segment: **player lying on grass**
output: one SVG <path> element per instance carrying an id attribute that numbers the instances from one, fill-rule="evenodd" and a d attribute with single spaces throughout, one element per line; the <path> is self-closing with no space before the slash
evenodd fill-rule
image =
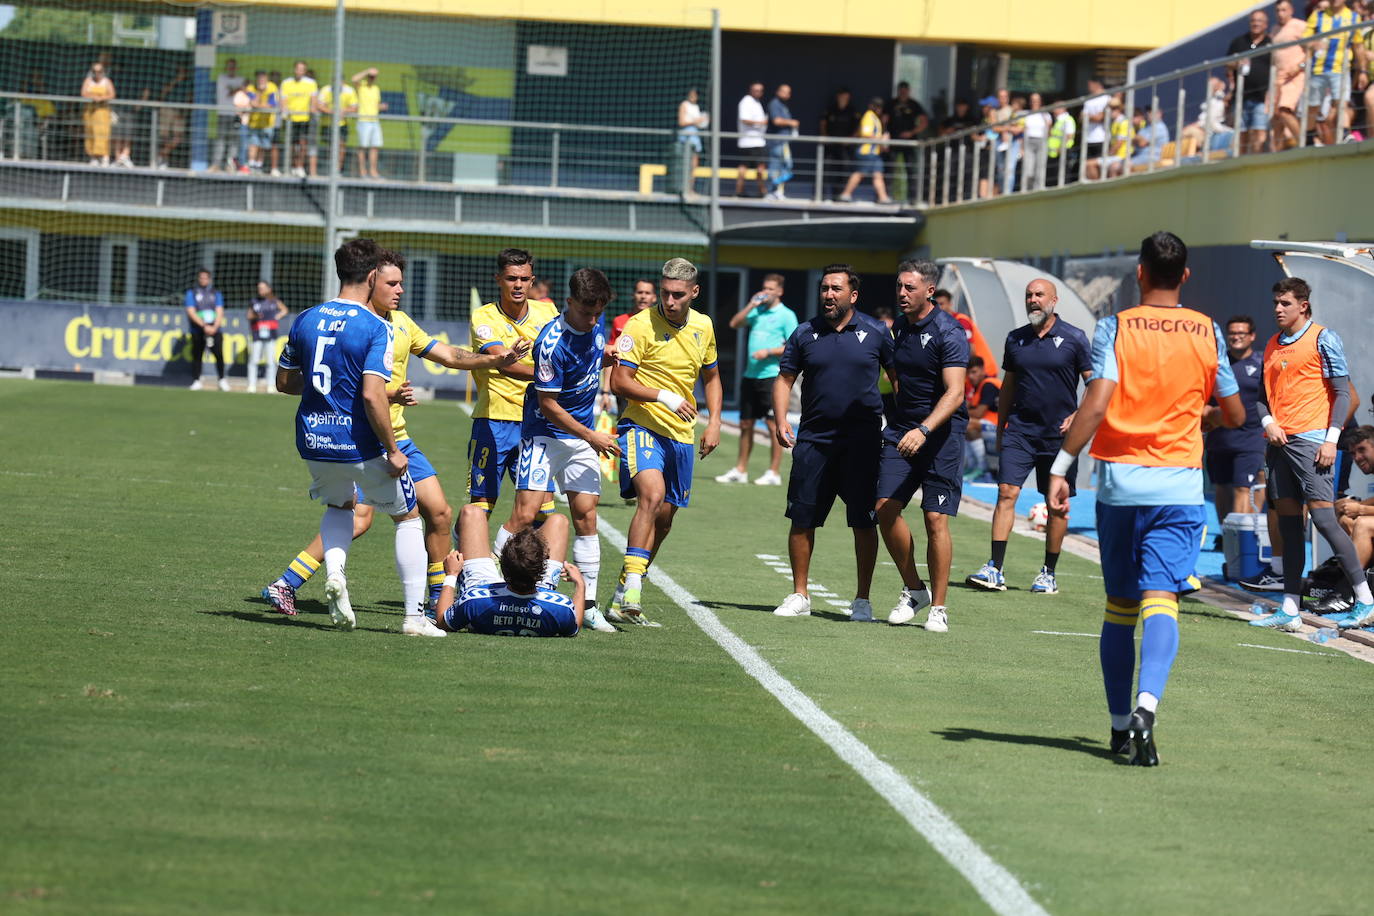
<path id="1" fill-rule="evenodd" d="M 445 576 L 436 612 L 436 623 L 441 629 L 453 632 L 466 629 L 473 633 L 513 636 L 576 636 L 582 624 L 586 598 L 585 581 L 575 565 L 555 559 L 566 555 L 569 526 L 566 516 L 552 515 L 539 531 L 527 526 L 512 534 L 504 545 L 497 564 L 490 551 L 486 508 L 474 502 L 461 509 L 458 529 L 460 550 L 449 553 L 444 562 Z M 565 575 L 575 588 L 571 599 L 554 591 L 560 574 Z"/>

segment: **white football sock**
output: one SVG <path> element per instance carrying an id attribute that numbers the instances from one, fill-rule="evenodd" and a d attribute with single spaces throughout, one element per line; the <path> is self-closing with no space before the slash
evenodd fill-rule
<path id="1" fill-rule="evenodd" d="M 494 540 L 492 553 L 494 557 L 499 558 L 506 544 L 513 535 L 513 532 L 508 531 L 504 524 L 499 527 Z"/>
<path id="2" fill-rule="evenodd" d="M 586 600 L 593 603 L 596 599 L 600 560 L 600 544 L 598 534 L 584 536 L 576 536 L 573 546 L 573 561 L 584 577 L 586 585 Z"/>
<path id="3" fill-rule="evenodd" d="M 395 544 L 396 566 L 403 590 L 404 612 L 407 617 L 423 614 L 428 589 L 427 584 L 428 556 L 424 541 L 423 521 L 417 517 L 397 522 L 395 528 Z"/>
<path id="4" fill-rule="evenodd" d="M 1283 560 L 1281 554 L 1275 554 L 1271 559 L 1270 564 L 1269 564 L 1274 573 L 1279 576 L 1283 576 Z"/>
<path id="5" fill-rule="evenodd" d="M 1281 607 L 1283 613 L 1290 615 L 1297 615 L 1300 611 L 1300 601 L 1299 596 L 1290 594 L 1284 594 Z"/>
<path id="6" fill-rule="evenodd" d="M 561 580 L 563 564 L 551 558 L 545 561 L 543 580 L 538 584 L 550 590 L 556 590 Z"/>
<path id="7" fill-rule="evenodd" d="M 1357 603 L 1364 604 L 1374 603 L 1374 592 L 1372 592 L 1367 580 L 1361 579 L 1354 587 L 1353 591 L 1355 599 Z"/>
<path id="8" fill-rule="evenodd" d="M 1153 713 L 1157 710 L 1159 699 L 1151 693 L 1145 692 L 1138 693 L 1137 706 L 1143 708 L 1147 711 Z"/>
<path id="9" fill-rule="evenodd" d="M 347 558 L 348 548 L 352 541 L 353 527 L 353 511 L 332 507 L 326 507 L 320 525 L 320 534 L 324 551 L 324 559 L 327 578 L 343 577 Z"/>

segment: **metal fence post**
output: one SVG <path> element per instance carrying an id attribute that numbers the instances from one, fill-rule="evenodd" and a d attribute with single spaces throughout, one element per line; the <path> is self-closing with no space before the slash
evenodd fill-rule
<path id="1" fill-rule="evenodd" d="M 1237 68 L 1233 122 L 1234 127 L 1230 155 L 1234 158 L 1240 156 L 1241 146 L 1241 138 L 1243 123 L 1243 98 L 1246 75 L 1243 70 Z"/>
<path id="2" fill-rule="evenodd" d="M 550 156 L 551 160 L 550 169 L 550 188 L 557 188 L 559 185 L 559 165 L 561 141 L 561 135 L 559 131 L 555 130 L 552 134 L 550 149 Z"/>
<path id="3" fill-rule="evenodd" d="M 1183 134 L 1185 123 L 1186 89 L 1181 78 L 1179 83 L 1176 122 L 1176 148 L 1175 167 L 1181 166 L 1183 158 Z"/>

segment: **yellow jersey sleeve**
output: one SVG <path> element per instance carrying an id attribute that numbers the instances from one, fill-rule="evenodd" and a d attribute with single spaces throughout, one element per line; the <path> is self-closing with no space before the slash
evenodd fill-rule
<path id="1" fill-rule="evenodd" d="M 712 323 L 706 315 L 692 310 L 686 324 L 680 328 L 669 323 L 655 308 L 642 311 L 629 320 L 616 344 L 617 356 L 621 362 L 635 368 L 637 381 L 649 388 L 667 390 L 695 403 L 694 389 L 701 370 L 717 364 L 717 352 Z M 689 443 L 695 440 L 695 422 L 683 419 L 665 405 L 655 402 L 633 402 L 624 415 L 630 422 L 675 440 Z"/>
<path id="2" fill-rule="evenodd" d="M 551 302 L 529 300 L 524 318 L 520 320 L 509 319 L 497 303 L 489 303 L 474 311 L 470 325 L 471 348 L 475 352 L 488 352 L 495 344 L 510 348 L 519 340 L 534 341 L 544 326 L 557 317 L 559 311 Z M 519 422 L 523 417 L 523 401 L 528 382 L 510 378 L 493 369 L 482 369 L 474 372 L 478 390 L 478 397 L 473 417 Z M 521 361 L 522 365 L 533 366 L 532 352 Z"/>
<path id="3" fill-rule="evenodd" d="M 408 378 L 408 363 L 411 355 L 422 356 L 440 341 L 424 332 L 404 311 L 396 310 L 388 315 L 394 331 L 393 369 L 388 388 L 389 392 L 397 390 Z M 390 407 L 391 421 L 394 435 L 398 440 L 410 438 L 406 426 L 403 405 L 392 403 Z"/>

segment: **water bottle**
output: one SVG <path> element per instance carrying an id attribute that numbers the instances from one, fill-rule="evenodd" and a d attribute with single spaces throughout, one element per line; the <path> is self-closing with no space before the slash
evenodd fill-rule
<path id="1" fill-rule="evenodd" d="M 1257 616 L 1266 616 L 1276 611 L 1278 606 L 1268 606 L 1256 600 L 1249 609 L 1251 613 Z"/>
<path id="2" fill-rule="evenodd" d="M 1329 628 L 1321 628 L 1308 636 L 1309 641 L 1320 645 L 1324 645 L 1340 637 L 1340 631 L 1336 628 L 1333 627 Z"/>

